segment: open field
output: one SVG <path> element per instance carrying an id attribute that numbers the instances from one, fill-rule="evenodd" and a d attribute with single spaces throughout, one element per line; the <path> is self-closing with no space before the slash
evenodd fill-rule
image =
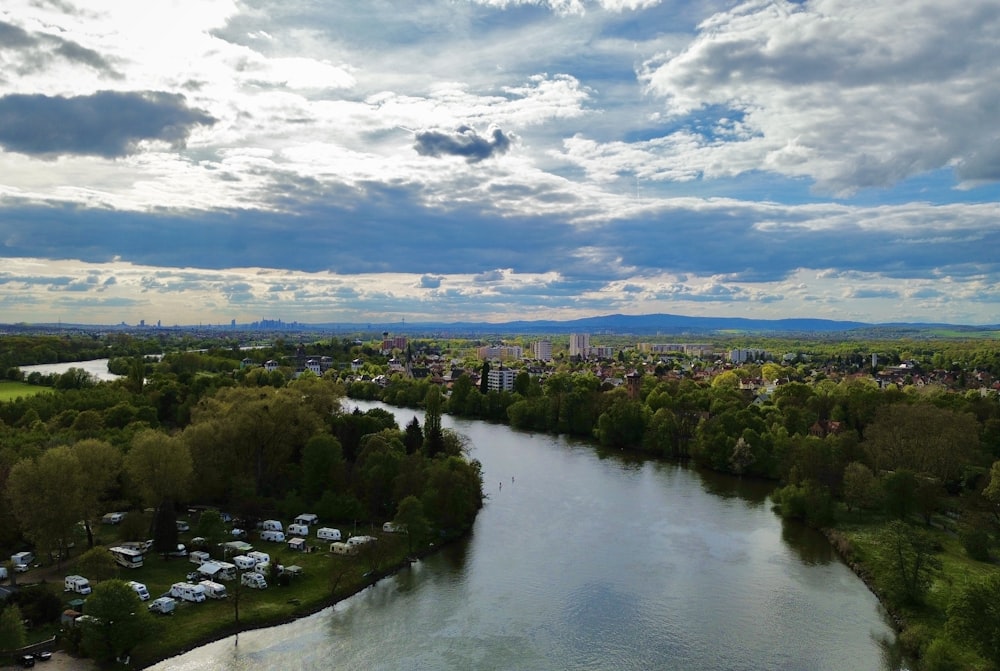
<path id="1" fill-rule="evenodd" d="M 270 554 L 272 563 L 302 566 L 302 575 L 291 579 L 287 585 L 279 585 L 269 578 L 267 590 L 256 590 L 240 586 L 238 581 L 223 582 L 229 594 L 225 599 L 194 603 L 178 602 L 175 612 L 168 616 L 156 616 L 156 631 L 133 652 L 133 664 L 141 667 L 241 630 L 277 624 L 310 614 L 354 593 L 406 562 L 409 553 L 405 536 L 365 530 L 360 532 L 376 536 L 379 540 L 367 551 L 355 556 L 338 556 L 328 552 L 329 543 L 310 539 L 316 551 L 306 553 L 288 550 L 286 544 L 253 541 L 254 548 Z M 196 570 L 197 566 L 186 558 L 166 558 L 155 553 L 145 555 L 144 565 L 137 569 L 120 569 L 117 578 L 124 580 L 134 580 L 147 585 L 151 600 L 168 593 L 173 582 L 185 582 L 187 573 Z M 71 558 L 56 575 L 49 568 L 47 578 L 53 582 L 77 571 Z M 213 559 L 222 559 L 221 551 L 212 551 Z M 109 529 L 100 529 L 106 542 Z M 77 595 L 64 593 L 67 602 Z M 239 626 L 235 619 L 238 602 Z"/>
<path id="2" fill-rule="evenodd" d="M 22 382 L 4 380 L 0 382 L 0 402 L 4 402 L 13 400 L 19 397 L 26 397 L 33 396 L 40 393 L 45 393 L 50 391 L 47 387 L 27 384 Z"/>

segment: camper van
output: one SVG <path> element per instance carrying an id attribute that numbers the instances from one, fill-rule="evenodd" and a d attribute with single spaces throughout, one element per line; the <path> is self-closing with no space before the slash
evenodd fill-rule
<path id="1" fill-rule="evenodd" d="M 121 546 L 116 546 L 108 549 L 116 563 L 121 566 L 127 568 L 142 568 L 144 559 L 144 553 L 140 550 L 133 548 Z"/>
<path id="2" fill-rule="evenodd" d="M 234 556 L 232 560 L 236 567 L 241 570 L 248 570 L 252 569 L 256 566 L 257 562 L 256 560 L 245 555 Z"/>
<path id="3" fill-rule="evenodd" d="M 227 597 L 226 587 L 219 583 L 209 580 L 201 580 L 198 584 L 204 587 L 206 596 L 212 599 L 222 599 Z"/>
<path id="4" fill-rule="evenodd" d="M 357 553 L 357 546 L 342 542 L 332 542 L 329 547 L 330 552 L 334 554 L 345 555 L 352 555 Z"/>
<path id="5" fill-rule="evenodd" d="M 318 529 L 317 530 L 316 535 L 318 539 L 326 541 L 340 541 L 342 538 L 340 530 L 333 528 L 323 527 Z"/>
<path id="6" fill-rule="evenodd" d="M 206 596 L 205 589 L 202 585 L 183 582 L 172 584 L 169 594 L 171 597 L 194 603 L 203 602 L 206 600 Z"/>
<path id="7" fill-rule="evenodd" d="M 296 524 L 302 525 L 307 527 L 315 525 L 318 523 L 318 517 L 316 514 L 308 513 L 304 513 L 296 517 L 293 521 Z"/>
<path id="8" fill-rule="evenodd" d="M 10 560 L 13 565 L 14 571 L 20 573 L 26 572 L 34 561 L 35 558 L 32 552 L 25 551 L 16 553 L 10 557 Z"/>
<path id="9" fill-rule="evenodd" d="M 289 535 L 303 537 L 308 536 L 309 532 L 309 527 L 306 525 L 295 523 L 289 525 L 288 530 Z"/>
<path id="10" fill-rule="evenodd" d="M 77 575 L 72 575 L 70 576 L 66 576 L 64 582 L 64 591 L 74 592 L 83 595 L 89 595 L 92 590 L 89 581 L 84 577 Z"/>
<path id="11" fill-rule="evenodd" d="M 115 525 L 119 524 L 123 521 L 126 516 L 126 512 L 111 512 L 106 514 L 102 518 L 102 523 L 104 524 Z"/>
<path id="12" fill-rule="evenodd" d="M 137 594 L 141 601 L 145 601 L 149 600 L 150 596 L 147 587 L 142 583 L 134 581 L 130 581 L 126 584 Z"/>
<path id="13" fill-rule="evenodd" d="M 270 530 L 261 531 L 260 537 L 262 541 L 277 542 L 285 542 L 286 538 L 284 533 L 282 531 Z"/>
<path id="14" fill-rule="evenodd" d="M 249 572 L 241 574 L 241 585 L 254 589 L 263 589 L 267 588 L 267 583 L 264 575 L 254 572 Z"/>
<path id="15" fill-rule="evenodd" d="M 189 561 L 198 565 L 199 565 L 210 560 L 210 554 L 205 551 L 191 551 L 189 554 Z"/>
<path id="16" fill-rule="evenodd" d="M 277 520 L 263 520 L 258 526 L 259 529 L 263 531 L 283 531 L 283 526 L 281 522 Z"/>
<path id="17" fill-rule="evenodd" d="M 201 564 L 198 569 L 199 576 L 213 581 L 222 580 L 234 580 L 237 576 L 237 567 L 233 564 L 227 562 L 209 561 Z"/>
<path id="18" fill-rule="evenodd" d="M 161 597 L 154 600 L 148 607 L 150 611 L 163 614 L 170 614 L 175 610 L 176 604 L 175 600 L 170 597 Z"/>

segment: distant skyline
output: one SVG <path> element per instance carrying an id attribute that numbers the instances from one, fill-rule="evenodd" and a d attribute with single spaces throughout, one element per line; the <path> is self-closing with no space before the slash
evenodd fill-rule
<path id="1" fill-rule="evenodd" d="M 53 0 L 11 0 L 0 9 L 0 322 L 193 324 L 272 319 L 301 323 L 562 320 L 615 313 L 968 324 L 1000 323 L 1000 91 L 1000 12 L 996 1 L 928 1 L 681 2 L 672 0 L 430 0 L 419 2 L 176 0 L 167 4 Z"/>

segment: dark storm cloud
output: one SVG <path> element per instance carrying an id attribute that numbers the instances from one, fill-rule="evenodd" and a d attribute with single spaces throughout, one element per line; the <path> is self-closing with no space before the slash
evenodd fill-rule
<path id="1" fill-rule="evenodd" d="M 417 132 L 415 138 L 415 149 L 420 155 L 438 157 L 450 155 L 464 157 L 470 163 L 478 162 L 494 156 L 506 153 L 510 147 L 513 136 L 505 133 L 498 127 L 490 127 L 487 136 L 482 136 L 474 128 L 462 126 L 454 131 L 427 130 Z"/>
<path id="2" fill-rule="evenodd" d="M 187 107 L 184 96 L 163 92 L 125 92 L 103 91 L 91 95 L 74 97 L 16 94 L 0 97 L 0 144 L 5 150 L 49 158 L 68 154 L 101 156 L 107 158 L 121 157 L 134 152 L 137 143 L 144 140 L 158 140 L 181 146 L 195 125 L 211 125 L 215 120 L 205 112 Z"/>

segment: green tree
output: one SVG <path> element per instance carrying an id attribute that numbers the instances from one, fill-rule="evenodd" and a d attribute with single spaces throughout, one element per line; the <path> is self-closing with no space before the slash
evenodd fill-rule
<path id="1" fill-rule="evenodd" d="M 5 650 L 9 651 L 16 650 L 24 646 L 26 641 L 26 630 L 20 608 L 15 604 L 8 604 L 0 613 L 0 650 Z"/>
<path id="2" fill-rule="evenodd" d="M 81 487 L 81 510 L 89 547 L 94 547 L 92 522 L 101 515 L 110 493 L 117 484 L 122 468 L 123 459 L 121 451 L 106 441 L 90 439 L 77 442 L 72 448 L 72 453 L 78 463 L 80 474 L 85 486 Z"/>
<path id="3" fill-rule="evenodd" d="M 876 507 L 880 498 L 880 491 L 878 481 L 868 467 L 858 462 L 851 462 L 844 469 L 842 497 L 849 511 L 854 509 L 866 510 Z"/>
<path id="4" fill-rule="evenodd" d="M 947 609 L 948 618 L 947 629 L 955 636 L 973 647 L 996 667 L 1000 669 L 1000 599 L 1000 574 L 993 572 L 978 579 L 972 580 L 958 590 Z"/>
<path id="5" fill-rule="evenodd" d="M 429 523 L 424 513 L 423 505 L 419 498 L 411 495 L 403 499 L 398 506 L 396 515 L 393 522 L 407 532 L 408 551 L 412 552 L 417 547 L 422 546 L 429 536 L 430 528 Z"/>
<path id="6" fill-rule="evenodd" d="M 103 547 L 94 547 L 83 553 L 76 561 L 76 569 L 80 574 L 85 576 L 95 583 L 104 581 L 116 577 L 120 571 L 112 555 Z"/>
<path id="7" fill-rule="evenodd" d="M 898 520 L 891 521 L 880 535 L 881 559 L 885 568 L 885 588 L 895 601 L 902 604 L 918 605 L 922 603 L 935 573 L 941 566 L 941 562 L 934 554 L 934 540 L 928 533 Z"/>
<path id="8" fill-rule="evenodd" d="M 61 446 L 44 451 L 36 460 L 24 459 L 15 464 L 11 470 L 7 480 L 6 493 L 12 510 L 27 537 L 34 542 L 38 550 L 57 551 L 60 561 L 73 537 L 76 525 L 82 516 L 81 491 L 84 486 L 77 462 L 69 447 Z"/>
<path id="9" fill-rule="evenodd" d="M 140 643 L 150 635 L 153 622 L 149 612 L 126 582 L 118 580 L 110 580 L 94 586 L 92 594 L 87 599 L 87 614 L 90 618 L 82 624 L 83 648 L 99 662 L 108 662 L 127 655 Z"/>

